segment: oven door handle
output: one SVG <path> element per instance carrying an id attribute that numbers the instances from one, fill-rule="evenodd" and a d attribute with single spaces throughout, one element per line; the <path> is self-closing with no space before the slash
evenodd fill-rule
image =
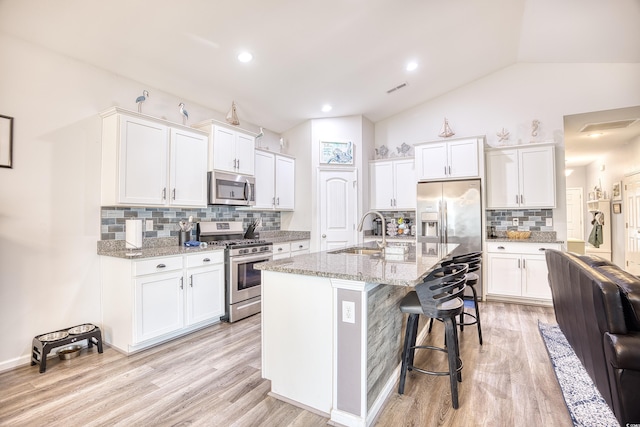
<path id="1" fill-rule="evenodd" d="M 258 260 L 264 259 L 264 263 L 272 260 L 272 254 L 270 253 L 266 257 L 264 251 L 263 253 L 250 256 L 243 255 L 229 258 L 233 264 L 241 264 Z"/>

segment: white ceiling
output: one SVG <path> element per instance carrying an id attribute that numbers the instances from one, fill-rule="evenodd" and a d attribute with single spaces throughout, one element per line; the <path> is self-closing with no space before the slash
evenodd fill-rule
<path id="1" fill-rule="evenodd" d="M 640 141 L 640 106 L 616 109 L 565 116 L 564 121 L 565 163 L 566 167 L 584 166 L 592 163 L 600 158 L 603 153 L 621 148 L 635 140 Z M 580 132 L 588 124 L 603 124 L 627 120 L 637 120 L 626 128 L 604 130 L 596 133 L 603 133 L 596 137 L 589 136 L 590 132 Z"/>
<path id="2" fill-rule="evenodd" d="M 363 114 L 374 123 L 518 62 L 640 62 L 640 0 L 561 0 L 327 0 L 314 2 L 301 0 L 134 0 L 0 0 L 0 31 L 31 42 L 142 83 L 141 88 L 155 87 L 186 100 L 225 113 L 234 99 L 241 119 L 279 133 L 310 118 Z M 243 48 L 253 52 L 254 60 L 248 64 L 239 63 L 235 57 Z M 420 67 L 411 73 L 404 70 L 408 60 L 416 60 Z M 405 81 L 409 86 L 390 95 L 385 91 Z M 330 113 L 322 113 L 319 108 L 327 102 L 335 107 Z"/>

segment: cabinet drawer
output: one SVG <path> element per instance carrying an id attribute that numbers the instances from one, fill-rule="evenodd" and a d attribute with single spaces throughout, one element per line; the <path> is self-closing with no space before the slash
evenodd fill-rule
<path id="1" fill-rule="evenodd" d="M 279 243 L 273 245 L 273 252 L 274 256 L 279 254 L 288 253 L 289 253 L 291 249 L 290 243 Z"/>
<path id="2" fill-rule="evenodd" d="M 205 266 L 222 263 L 224 262 L 224 253 L 223 249 L 218 251 L 206 252 L 202 252 L 195 254 L 186 256 L 186 264 L 187 268 Z"/>
<path id="3" fill-rule="evenodd" d="M 174 257 L 155 258 L 133 263 L 133 276 L 139 276 L 149 274 L 178 270 L 183 268 L 183 256 L 172 256 Z"/>
<path id="4" fill-rule="evenodd" d="M 544 254 L 544 249 L 550 249 L 561 250 L 561 244 L 557 243 L 527 242 L 528 243 L 520 242 L 487 242 L 486 246 L 487 248 L 487 252 L 494 253 L 507 253 L 530 254 Z"/>
<path id="5" fill-rule="evenodd" d="M 310 246 L 310 241 L 308 240 L 303 240 L 299 241 L 295 241 L 290 243 L 290 248 L 292 253 L 294 252 L 308 250 Z"/>

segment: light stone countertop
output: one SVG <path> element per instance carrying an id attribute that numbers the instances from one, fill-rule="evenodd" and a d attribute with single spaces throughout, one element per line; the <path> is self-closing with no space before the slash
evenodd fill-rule
<path id="1" fill-rule="evenodd" d="M 208 246 L 207 248 L 197 247 L 187 247 L 175 245 L 173 246 L 153 247 L 134 250 L 98 251 L 99 255 L 135 260 L 155 257 L 181 255 L 188 255 L 203 252 L 220 251 L 224 250 L 224 248 L 213 246 Z M 138 254 L 134 256 L 127 255 L 130 253 Z"/>
<path id="2" fill-rule="evenodd" d="M 408 253 L 404 256 L 399 256 L 390 255 L 386 258 L 379 255 L 360 255 L 341 253 L 331 253 L 337 251 L 319 252 L 258 264 L 254 267 L 259 270 L 358 281 L 404 286 L 413 286 L 422 282 L 425 276 L 444 258 L 456 248 L 458 244 L 422 244 L 409 243 L 397 245 L 405 245 L 409 247 Z M 370 242 L 356 247 L 377 248 L 375 242 Z"/>

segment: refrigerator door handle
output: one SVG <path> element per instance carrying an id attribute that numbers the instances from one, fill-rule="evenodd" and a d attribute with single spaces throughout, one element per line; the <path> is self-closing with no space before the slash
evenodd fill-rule
<path id="1" fill-rule="evenodd" d="M 447 206 L 447 202 L 446 199 L 443 203 L 444 208 L 443 211 L 443 243 L 448 243 L 448 217 Z"/>

